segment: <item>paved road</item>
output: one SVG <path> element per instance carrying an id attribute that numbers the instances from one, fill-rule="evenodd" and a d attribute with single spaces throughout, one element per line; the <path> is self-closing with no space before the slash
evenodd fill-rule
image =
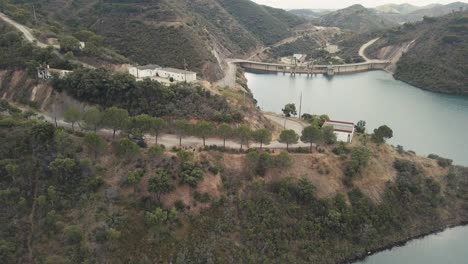
<path id="1" fill-rule="evenodd" d="M 376 39 L 373 39 L 361 46 L 359 50 L 359 55 L 364 58 L 365 61 L 366 59 L 366 62 L 386 62 L 382 60 L 370 59 L 365 55 L 365 53 L 366 49 L 373 44 L 378 40 L 380 39 L 378 38 L 374 38 Z"/>
<path id="2" fill-rule="evenodd" d="M 307 125 L 307 124 L 301 121 L 294 118 L 287 118 L 277 114 L 271 113 L 264 113 L 264 116 L 268 118 L 270 120 L 278 124 L 286 129 L 293 129 L 297 134 L 301 135 L 302 131 Z"/>

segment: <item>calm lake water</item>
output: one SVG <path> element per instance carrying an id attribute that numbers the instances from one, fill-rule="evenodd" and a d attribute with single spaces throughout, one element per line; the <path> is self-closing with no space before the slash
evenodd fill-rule
<path id="1" fill-rule="evenodd" d="M 422 155 L 433 153 L 453 159 L 456 164 L 468 166 L 468 97 L 444 95 L 425 91 L 396 80 L 390 74 L 380 71 L 336 76 L 329 78 L 319 75 L 309 78 L 305 75 L 293 77 L 281 74 L 266 74 L 246 73 L 249 87 L 263 110 L 280 113 L 285 104 L 294 103 L 299 106 L 301 92 L 303 97 L 302 113 L 327 114 L 333 119 L 356 122 L 360 120 L 366 120 L 368 132 L 381 125 L 386 124 L 394 130 L 394 137 L 388 142 L 395 145 L 401 145 Z M 468 226 L 452 228 L 440 233 L 411 241 L 404 246 L 378 253 L 359 263 L 374 264 L 406 263 L 417 264 L 457 264 L 468 263 L 468 252 L 467 248 Z"/>
<path id="2" fill-rule="evenodd" d="M 334 76 L 330 78 L 319 75 L 315 77 L 308 77 L 304 75 L 297 75 L 293 77 L 287 74 L 262 74 L 246 73 L 249 87 L 258 101 L 258 105 L 264 110 L 280 113 L 285 104 L 294 102 L 299 109 L 300 94 L 303 94 L 302 113 L 327 114 L 334 120 L 349 121 L 356 122 L 360 120 L 366 120 L 368 132 L 381 125 L 386 124 L 394 130 L 394 137 L 388 142 L 394 145 L 403 145 L 405 149 L 415 151 L 422 156 L 432 153 L 453 159 L 456 164 L 468 165 L 468 97 L 446 95 L 425 91 L 396 80 L 388 73 L 381 71 L 374 71 L 355 74 Z"/>

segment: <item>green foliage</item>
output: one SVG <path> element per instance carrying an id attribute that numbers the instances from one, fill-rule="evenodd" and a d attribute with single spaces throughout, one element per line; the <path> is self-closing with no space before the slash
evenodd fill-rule
<path id="1" fill-rule="evenodd" d="M 116 144 L 116 153 L 119 158 L 126 160 L 131 158 L 135 156 L 139 153 L 139 149 L 138 145 L 129 139 L 127 138 L 121 138 Z"/>
<path id="2" fill-rule="evenodd" d="M 323 141 L 324 135 L 323 131 L 317 127 L 312 125 L 304 128 L 302 132 L 301 141 L 306 143 L 310 143 L 310 151 L 312 151 L 312 148 L 313 144 L 319 144 Z"/>
<path id="3" fill-rule="evenodd" d="M 294 103 L 288 103 L 290 104 L 286 104 L 282 111 L 286 117 L 296 116 L 297 114 L 297 112 L 296 107 Z"/>
<path id="4" fill-rule="evenodd" d="M 96 107 L 89 107 L 83 114 L 83 120 L 88 128 L 93 129 L 95 133 L 99 127 L 102 123 L 103 119 L 103 113 Z"/>
<path id="5" fill-rule="evenodd" d="M 227 138 L 232 137 L 234 133 L 233 129 L 228 124 L 224 123 L 220 125 L 217 130 L 217 135 L 221 137 L 223 140 L 223 147 L 225 147 L 225 143 Z"/>
<path id="6" fill-rule="evenodd" d="M 357 133 L 365 133 L 366 127 L 366 121 L 362 120 L 361 120 L 356 124 L 355 128 Z"/>
<path id="7" fill-rule="evenodd" d="M 374 129 L 374 133 L 372 136 L 372 138 L 375 142 L 380 144 L 385 143 L 386 139 L 389 139 L 393 137 L 393 133 L 392 129 L 385 125 L 383 125 L 376 129 Z"/>
<path id="8" fill-rule="evenodd" d="M 453 160 L 441 157 L 437 155 L 433 154 L 429 154 L 428 157 L 428 158 L 432 159 L 437 160 L 438 165 L 444 168 L 449 167 L 453 164 Z"/>
<path id="9" fill-rule="evenodd" d="M 68 108 L 67 109 L 64 113 L 64 120 L 72 124 L 72 129 L 74 132 L 74 125 L 82 119 L 82 115 L 80 111 L 75 107 L 72 106 Z"/>
<path id="10" fill-rule="evenodd" d="M 98 159 L 96 158 L 106 149 L 107 145 L 105 140 L 100 136 L 95 133 L 88 133 L 84 138 L 84 144 L 90 153 L 93 155 L 94 159 Z"/>
<path id="11" fill-rule="evenodd" d="M 293 144 L 297 144 L 299 139 L 299 136 L 294 130 L 290 129 L 288 130 L 283 130 L 280 135 L 279 140 L 280 143 L 282 143 L 286 144 L 288 151 L 289 149 L 289 145 Z"/>
<path id="12" fill-rule="evenodd" d="M 198 183 L 204 178 L 204 171 L 195 164 L 190 162 L 183 162 L 180 167 L 179 177 L 180 181 L 182 184 L 186 184 L 193 188 L 197 187 Z"/>
<path id="13" fill-rule="evenodd" d="M 356 147 L 351 150 L 351 158 L 348 162 L 346 166 L 345 173 L 346 178 L 345 181 L 346 184 L 349 185 L 351 184 L 351 179 L 358 174 L 367 166 L 369 159 L 371 155 L 369 149 L 363 146 L 358 146 L 360 147 Z"/>
<path id="14" fill-rule="evenodd" d="M 76 244 L 82 241 L 83 237 L 83 235 L 82 231 L 80 227 L 76 225 L 72 225 L 67 227 L 66 226 L 65 233 L 67 240 L 67 242 L 71 244 Z"/>
<path id="15" fill-rule="evenodd" d="M 103 124 L 113 129 L 113 138 L 115 138 L 115 135 L 116 131 L 120 129 L 120 130 L 125 128 L 128 122 L 129 115 L 127 111 L 128 110 L 117 108 L 119 107 L 110 107 L 105 110 L 103 114 Z"/>
<path id="16" fill-rule="evenodd" d="M 209 203 L 211 201 L 211 197 L 210 197 L 209 193 L 203 193 L 203 194 L 197 191 L 195 191 L 194 194 L 194 200 L 201 203 Z"/>
<path id="17" fill-rule="evenodd" d="M 252 138 L 258 143 L 260 143 L 260 148 L 261 150 L 263 145 L 268 145 L 270 144 L 272 139 L 272 135 L 270 131 L 267 129 L 259 129 L 257 130 L 252 132 Z"/>
<path id="18" fill-rule="evenodd" d="M 129 172 L 129 173 L 127 176 L 125 183 L 129 185 L 135 185 L 139 183 L 145 172 L 144 169 L 138 168 Z"/>
<path id="19" fill-rule="evenodd" d="M 201 121 L 196 124 L 194 128 L 194 134 L 203 139 L 203 146 L 206 146 L 205 142 L 206 138 L 214 134 L 215 130 L 215 128 L 213 124 L 205 121 Z"/>
<path id="20" fill-rule="evenodd" d="M 163 156 L 165 151 L 165 147 L 162 145 L 155 145 L 151 147 L 150 147 L 148 151 L 148 154 L 152 157 L 159 157 Z"/>
<path id="21" fill-rule="evenodd" d="M 249 126 L 245 125 L 241 125 L 234 133 L 236 134 L 239 140 L 241 145 L 241 149 L 242 149 L 244 144 L 248 145 L 250 140 L 252 137 L 252 131 Z"/>
<path id="22" fill-rule="evenodd" d="M 324 142 L 327 144 L 332 145 L 330 144 L 335 144 L 337 140 L 337 136 L 334 132 L 334 128 L 331 126 L 324 126 L 323 128 L 322 126 L 323 138 Z"/>
<path id="23" fill-rule="evenodd" d="M 61 91 L 64 90 L 69 94 L 79 100 L 94 104 L 98 104 L 104 107 L 116 107 L 125 109 L 133 115 L 144 114 L 161 117 L 164 116 L 179 117 L 196 117 L 201 119 L 225 122 L 238 122 L 242 120 L 242 117 L 237 110 L 232 109 L 224 98 L 218 95 L 213 95 L 199 86 L 192 84 L 181 83 L 175 84 L 170 87 L 165 86 L 158 82 L 147 79 L 137 83 L 134 77 L 126 73 L 116 73 L 102 69 L 93 70 L 87 69 L 80 69 L 74 71 L 61 79 L 54 79 L 53 84 L 54 89 Z"/>
<path id="24" fill-rule="evenodd" d="M 173 184 L 170 172 L 164 169 L 158 169 L 155 174 L 155 176 L 151 177 L 148 182 L 148 191 L 155 194 L 158 200 L 160 200 L 161 195 L 164 194 L 172 192 L 175 188 L 174 184 Z"/>

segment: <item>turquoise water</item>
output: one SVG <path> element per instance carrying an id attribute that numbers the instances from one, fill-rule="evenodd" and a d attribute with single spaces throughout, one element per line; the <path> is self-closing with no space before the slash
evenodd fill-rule
<path id="1" fill-rule="evenodd" d="M 468 97 L 444 95 L 425 91 L 396 80 L 388 73 L 378 71 L 347 75 L 342 75 L 329 78 L 319 75 L 315 77 L 263 74 L 246 73 L 249 86 L 262 109 L 279 113 L 286 103 L 295 103 L 299 106 L 301 92 L 303 96 L 302 113 L 329 114 L 332 119 L 357 122 L 362 119 L 367 121 L 368 132 L 385 123 L 394 130 L 394 137 L 388 142 L 395 145 L 401 145 L 422 155 L 433 153 L 453 159 L 457 164 L 468 165 Z M 437 234 L 410 241 L 406 245 L 372 255 L 358 264 L 468 264 L 468 226 L 449 229 Z"/>
<path id="2" fill-rule="evenodd" d="M 298 108 L 301 92 L 303 96 L 302 113 L 327 114 L 333 119 L 356 122 L 363 119 L 367 122 L 368 132 L 381 125 L 386 124 L 394 130 L 394 137 L 388 143 L 404 146 L 408 150 L 412 150 L 421 155 L 433 153 L 453 159 L 456 164 L 468 165 L 468 97 L 446 95 L 425 91 L 396 80 L 388 73 L 381 71 L 345 75 L 340 75 L 329 78 L 319 75 L 314 77 L 300 76 L 293 77 L 281 74 L 262 74 L 246 73 L 249 86 L 262 109 L 279 113 L 286 103 L 295 103 Z"/>

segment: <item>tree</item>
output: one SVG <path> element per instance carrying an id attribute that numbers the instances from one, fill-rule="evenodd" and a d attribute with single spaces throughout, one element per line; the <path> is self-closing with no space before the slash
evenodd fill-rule
<path id="1" fill-rule="evenodd" d="M 334 128 L 331 126 L 324 126 L 326 127 L 322 127 L 323 137 L 324 142 L 327 144 L 332 145 L 330 144 L 335 144 L 337 140 L 337 136 L 334 131 Z"/>
<path id="2" fill-rule="evenodd" d="M 233 132 L 233 129 L 228 124 L 224 123 L 218 127 L 217 133 L 223 140 L 223 148 L 225 148 L 226 144 L 226 140 L 227 138 L 232 136 Z"/>
<path id="3" fill-rule="evenodd" d="M 296 107 L 294 103 L 290 103 L 285 105 L 284 109 L 282 109 L 282 111 L 286 117 L 291 117 L 293 114 L 293 116 L 297 115 L 297 112 Z"/>
<path id="4" fill-rule="evenodd" d="M 310 143 L 310 151 L 312 151 L 313 144 L 319 144 L 323 139 L 323 133 L 318 127 L 311 125 L 312 126 L 308 126 L 303 129 L 301 137 L 301 141 L 306 143 Z"/>
<path id="5" fill-rule="evenodd" d="M 143 169 L 139 168 L 138 168 L 131 171 L 130 172 L 127 176 L 126 182 L 125 183 L 129 185 L 133 185 L 134 189 L 134 192 L 136 192 L 138 183 L 140 182 L 145 172 Z"/>
<path id="6" fill-rule="evenodd" d="M 236 131 L 237 137 L 239 138 L 240 142 L 240 147 L 241 151 L 243 149 L 243 145 L 246 144 L 248 145 L 250 138 L 251 140 L 252 133 L 251 128 L 246 125 L 241 125 Z"/>
<path id="7" fill-rule="evenodd" d="M 393 137 L 393 133 L 392 129 L 385 125 L 383 125 L 376 129 L 374 129 L 374 133 L 372 137 L 374 140 L 374 141 L 378 143 L 378 144 L 385 143 L 386 139 L 389 139 Z"/>
<path id="8" fill-rule="evenodd" d="M 153 177 L 150 178 L 148 184 L 148 191 L 155 194 L 158 201 L 160 201 L 160 198 L 162 194 L 164 194 L 172 192 L 175 188 L 174 184 L 172 182 L 171 176 L 169 172 L 167 170 L 163 169 L 158 169 Z"/>
<path id="9" fill-rule="evenodd" d="M 158 144 L 158 138 L 159 136 L 164 130 L 168 125 L 166 121 L 164 119 L 160 118 L 153 118 L 151 125 L 150 133 L 155 136 L 155 143 Z"/>
<path id="10" fill-rule="evenodd" d="M 362 120 L 358 121 L 358 122 L 355 127 L 357 133 L 365 133 L 366 127 L 366 122 L 367 121 Z"/>
<path id="11" fill-rule="evenodd" d="M 266 129 L 261 129 L 257 130 L 252 133 L 252 137 L 256 142 L 260 143 L 260 149 L 262 149 L 263 144 L 267 145 L 270 144 L 270 143 L 272 139 L 272 135 L 270 131 Z"/>
<path id="12" fill-rule="evenodd" d="M 203 139 L 203 146 L 205 146 L 205 143 L 206 137 L 210 136 L 214 133 L 215 129 L 215 127 L 210 123 L 205 121 L 201 121 L 195 125 L 194 130 L 195 134 Z"/>
<path id="13" fill-rule="evenodd" d="M 280 135 L 279 142 L 281 143 L 285 143 L 287 147 L 287 150 L 289 150 L 289 145 L 298 143 L 299 137 L 299 136 L 294 130 L 290 129 L 288 130 L 283 130 Z"/>
<path id="14" fill-rule="evenodd" d="M 127 159 L 134 156 L 138 154 L 139 150 L 139 149 L 138 145 L 134 142 L 127 138 L 123 138 L 118 142 L 117 143 L 116 148 L 116 152 L 118 157 L 123 159 Z"/>
<path id="15" fill-rule="evenodd" d="M 102 122 L 103 114 L 97 107 L 91 107 L 85 111 L 83 115 L 83 119 L 85 123 L 88 127 L 90 127 L 96 132 L 99 126 Z"/>
<path id="16" fill-rule="evenodd" d="M 60 38 L 59 42 L 61 51 L 65 52 L 74 51 L 79 51 L 80 49 L 80 44 L 79 40 L 73 37 L 69 36 L 65 36 L 65 37 Z"/>
<path id="17" fill-rule="evenodd" d="M 102 137 L 95 133 L 88 133 L 84 138 L 84 144 L 88 150 L 89 152 L 93 154 L 95 160 L 97 159 L 98 155 L 104 151 L 106 147 L 106 143 L 104 139 L 102 139 Z"/>
<path id="18" fill-rule="evenodd" d="M 185 120 L 179 119 L 174 122 L 175 131 L 179 138 L 179 146 L 182 146 L 182 138 L 192 132 L 192 127 L 190 123 Z"/>
<path id="19" fill-rule="evenodd" d="M 113 131 L 113 139 L 115 138 L 115 134 L 118 129 L 124 129 L 128 121 L 129 115 L 127 111 L 127 110 L 116 107 L 111 107 L 107 109 L 106 109 L 103 116 L 103 122 L 106 126 L 110 127 Z"/>
<path id="20" fill-rule="evenodd" d="M 64 113 L 64 120 L 72 124 L 72 129 L 74 132 L 74 125 L 75 123 L 80 121 L 81 119 L 81 114 L 79 110 L 76 107 L 72 106 L 68 108 L 67 109 Z"/>
<path id="21" fill-rule="evenodd" d="M 142 115 L 135 116 L 130 119 L 130 125 L 129 127 L 132 134 L 137 135 L 142 135 L 150 132 L 154 121 L 153 117 L 150 116 L 146 114 L 140 114 Z"/>

